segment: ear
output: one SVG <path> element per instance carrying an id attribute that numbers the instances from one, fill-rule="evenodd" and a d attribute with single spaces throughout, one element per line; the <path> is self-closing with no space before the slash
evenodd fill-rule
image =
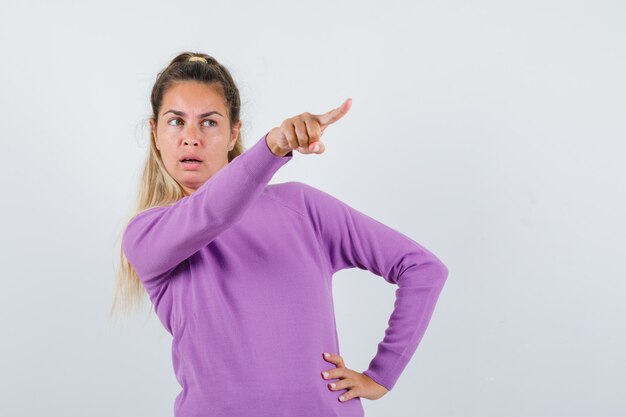
<path id="1" fill-rule="evenodd" d="M 158 142 L 156 135 L 156 126 L 155 122 L 153 118 L 151 118 L 150 121 L 150 125 L 151 137 L 153 137 L 155 142 L 155 144 L 158 150 L 160 151 L 159 145 Z"/>
<path id="2" fill-rule="evenodd" d="M 229 148 L 234 146 L 236 142 L 239 135 L 240 130 L 242 126 L 242 124 L 241 120 L 238 120 L 233 126 L 231 130 L 231 136 L 229 144 Z"/>

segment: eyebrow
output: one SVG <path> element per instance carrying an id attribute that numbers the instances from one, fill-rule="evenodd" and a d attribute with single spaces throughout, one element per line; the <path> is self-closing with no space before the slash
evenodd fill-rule
<path id="1" fill-rule="evenodd" d="M 215 114 L 224 117 L 222 114 L 216 111 L 212 111 L 204 113 L 198 115 L 198 118 L 202 118 Z M 181 116 L 186 117 L 186 113 L 179 111 L 171 109 L 162 114 L 164 115 L 163 116 L 168 113 L 173 113 L 179 116 Z"/>

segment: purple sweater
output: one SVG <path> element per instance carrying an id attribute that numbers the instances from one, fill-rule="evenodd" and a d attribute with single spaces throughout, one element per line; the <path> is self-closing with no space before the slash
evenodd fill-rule
<path id="1" fill-rule="evenodd" d="M 273 155 L 264 137 L 216 173 L 192 194 L 170 205 L 147 209 L 131 219 L 123 235 L 122 248 L 127 258 L 138 274 L 163 325 L 172 336 L 172 358 L 175 375 L 182 388 L 174 403 L 174 417 L 363 417 L 364 413 L 360 396 L 341 403 L 338 398 L 347 389 L 332 391 L 326 385 L 339 379 L 324 380 L 320 373 L 335 366 L 322 358 L 323 351 L 340 354 L 332 294 L 332 276 L 337 270 L 356 267 L 368 270 L 397 286 L 396 301 L 383 338 L 365 374 L 391 391 L 412 356 L 424 334 L 449 271 L 435 255 L 410 238 L 351 207 L 327 193 L 300 182 L 268 184 L 274 173 L 293 158 L 293 151 L 283 157 Z M 344 359 L 350 369 L 350 358 Z"/>

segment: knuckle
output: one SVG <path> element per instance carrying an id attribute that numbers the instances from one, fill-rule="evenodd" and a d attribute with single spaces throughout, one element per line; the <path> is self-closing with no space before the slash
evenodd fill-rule
<path id="1" fill-rule="evenodd" d="M 305 138 L 307 137 L 306 132 L 306 130 L 304 130 L 303 131 L 302 126 L 297 126 L 295 130 L 296 130 L 296 134 L 298 138 Z"/>

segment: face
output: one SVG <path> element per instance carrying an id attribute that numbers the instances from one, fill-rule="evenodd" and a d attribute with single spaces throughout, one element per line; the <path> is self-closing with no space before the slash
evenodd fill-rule
<path id="1" fill-rule="evenodd" d="M 192 194 L 215 173 L 228 164 L 228 152 L 235 144 L 241 125 L 239 120 L 235 126 L 230 125 L 228 109 L 220 92 L 214 87 L 201 82 L 177 82 L 165 93 L 157 125 L 151 119 L 151 127 L 155 140 L 156 147 L 160 151 L 162 159 L 168 172 L 183 188 L 187 194 Z M 185 161 L 192 158 L 197 161 Z"/>

